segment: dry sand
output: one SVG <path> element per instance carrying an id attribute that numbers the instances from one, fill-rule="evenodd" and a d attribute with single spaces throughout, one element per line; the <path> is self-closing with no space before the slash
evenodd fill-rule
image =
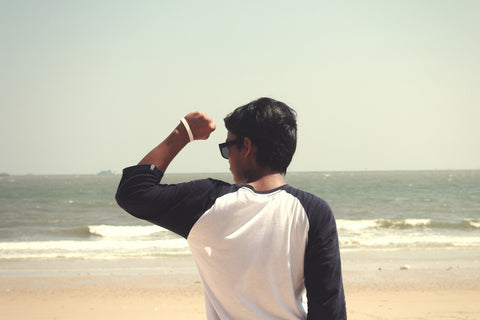
<path id="1" fill-rule="evenodd" d="M 159 275 L 95 275 L 36 277 L 26 277 L 22 278 L 8 277 L 0 278 L 0 319 L 145 319 L 205 319 L 204 305 L 201 285 L 196 274 L 163 274 Z M 480 275 L 476 269 L 464 270 L 460 269 L 438 270 L 399 270 L 350 271 L 344 272 L 344 279 L 349 319 L 480 319 Z"/>

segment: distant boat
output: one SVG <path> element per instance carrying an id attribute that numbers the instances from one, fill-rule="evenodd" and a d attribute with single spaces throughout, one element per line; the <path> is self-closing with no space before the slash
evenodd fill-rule
<path id="1" fill-rule="evenodd" d="M 96 174 L 100 176 L 105 176 L 114 175 L 114 173 L 110 170 L 103 170 L 98 173 Z"/>

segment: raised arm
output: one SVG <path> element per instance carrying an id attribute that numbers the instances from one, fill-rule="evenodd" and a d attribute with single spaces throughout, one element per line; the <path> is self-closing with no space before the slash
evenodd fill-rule
<path id="1" fill-rule="evenodd" d="M 178 126 L 172 131 L 168 137 L 146 155 L 138 164 L 153 164 L 164 173 L 170 163 L 178 153 L 190 140 L 187 130 L 181 121 Z M 207 114 L 199 112 L 191 112 L 184 117 L 191 130 L 194 140 L 206 140 L 217 127 L 211 118 Z"/>

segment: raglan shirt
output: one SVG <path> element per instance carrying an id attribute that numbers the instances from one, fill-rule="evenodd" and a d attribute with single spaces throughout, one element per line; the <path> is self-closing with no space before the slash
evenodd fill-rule
<path id="1" fill-rule="evenodd" d="M 204 292 L 207 319 L 346 319 L 346 311 L 336 224 L 330 208 L 325 201 L 311 194 L 287 185 L 265 192 L 256 191 L 250 185 L 230 184 L 216 179 L 203 179 L 173 185 L 159 184 L 164 174 L 153 165 L 140 165 L 124 169 L 116 196 L 118 204 L 133 216 L 149 221 L 186 238 L 201 278 Z"/>

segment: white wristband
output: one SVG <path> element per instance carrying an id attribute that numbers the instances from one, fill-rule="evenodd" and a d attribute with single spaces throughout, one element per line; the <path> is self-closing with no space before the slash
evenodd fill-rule
<path id="1" fill-rule="evenodd" d="M 193 134 L 188 123 L 185 118 L 183 118 L 179 120 L 183 123 L 183 124 L 188 134 L 190 142 L 192 142 L 194 139 Z"/>

